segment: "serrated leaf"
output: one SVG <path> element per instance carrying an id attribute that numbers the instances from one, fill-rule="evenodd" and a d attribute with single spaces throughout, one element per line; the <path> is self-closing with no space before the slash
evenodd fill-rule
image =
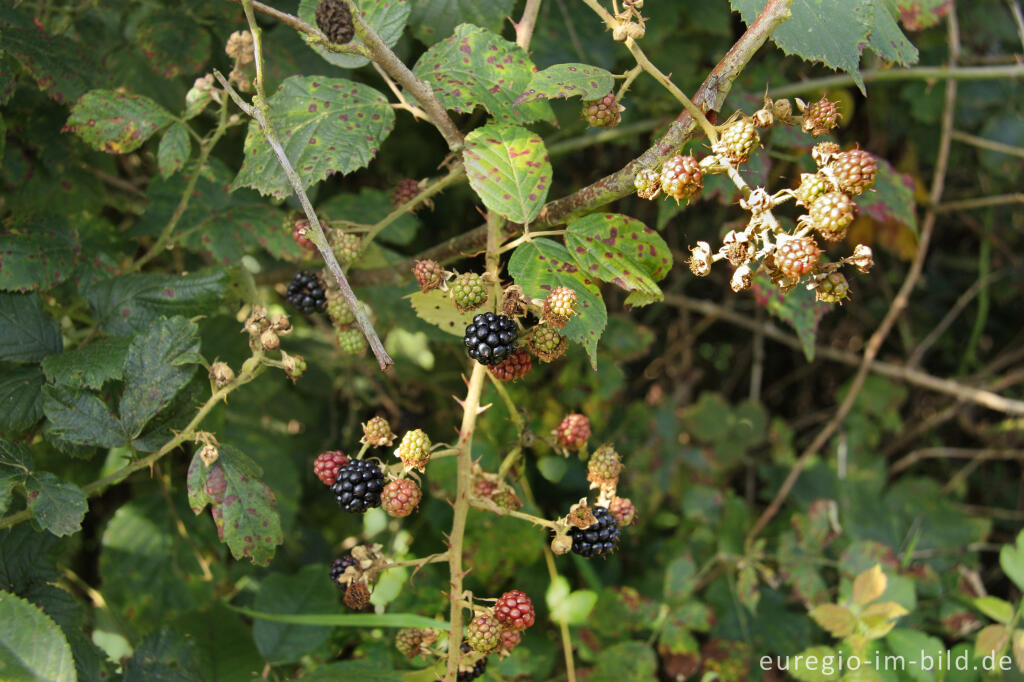
<path id="1" fill-rule="evenodd" d="M 167 178 L 181 170 L 191 155 L 191 143 L 187 129 L 184 124 L 176 122 L 167 129 L 162 136 L 158 148 L 157 159 L 160 172 L 163 177 Z"/>
<path id="2" fill-rule="evenodd" d="M 985 615 L 999 623 L 1008 624 L 1012 619 L 1014 612 L 1013 606 L 1008 602 L 997 597 L 990 596 L 974 598 L 972 602 L 975 607 Z"/>
<path id="3" fill-rule="evenodd" d="M 43 376 L 37 365 L 13 369 L 0 374 L 0 432 L 15 433 L 23 431 L 34 425 L 42 416 L 41 390 L 43 383 Z"/>
<path id="4" fill-rule="evenodd" d="M 851 75 L 861 91 L 865 92 L 864 84 L 858 69 L 861 53 L 868 40 L 873 12 L 873 0 L 793 0 L 791 7 L 791 17 L 772 32 L 772 40 L 787 54 L 794 54 L 808 61 L 820 61 L 831 68 L 844 70 Z M 739 11 L 745 23 L 752 24 L 767 4 L 767 0 L 729 0 L 733 9 Z"/>
<path id="5" fill-rule="evenodd" d="M 42 361 L 42 368 L 49 382 L 71 388 L 87 388 L 98 390 L 108 380 L 118 379 L 122 376 L 125 359 L 132 339 L 125 337 L 108 337 L 93 341 L 88 345 L 47 357 Z"/>
<path id="6" fill-rule="evenodd" d="M 872 0 L 874 9 L 869 37 L 869 46 L 874 52 L 885 60 L 905 66 L 910 66 L 918 61 L 919 54 L 917 49 L 910 41 L 897 24 L 897 19 L 899 15 L 898 0 Z"/>
<path id="7" fill-rule="evenodd" d="M 62 340 L 58 323 L 44 311 L 40 297 L 36 293 L 24 294 L 0 293 L 0 360 L 16 363 L 33 363 L 53 354 L 61 352 Z"/>
<path id="8" fill-rule="evenodd" d="M 467 135 L 464 156 L 465 166 L 470 184 L 487 208 L 517 223 L 526 224 L 534 220 L 543 206 L 550 188 L 552 170 L 543 140 L 529 130 L 519 126 L 500 124 L 489 124 L 476 129 Z"/>
<path id="9" fill-rule="evenodd" d="M 412 11 L 409 21 L 413 35 L 429 46 L 452 33 L 458 23 L 464 22 L 496 31 L 501 31 L 506 18 L 511 15 L 516 0 L 414 0 Z"/>
<path id="10" fill-rule="evenodd" d="M 13 220 L 0 235 L 0 290 L 24 292 L 36 290 L 48 290 L 67 279 L 72 273 L 76 254 L 80 248 L 75 234 L 69 227 L 65 217 L 52 214 L 30 214 Z"/>
<path id="11" fill-rule="evenodd" d="M 81 527 L 81 523 L 88 508 L 87 498 L 82 490 L 73 484 L 64 482 L 49 472 L 40 472 L 30 475 L 25 484 L 28 495 L 28 507 L 42 528 L 59 537 L 77 532 Z"/>
<path id="12" fill-rule="evenodd" d="M 816 607 L 809 612 L 810 617 L 821 627 L 835 637 L 842 638 L 852 633 L 857 623 L 857 619 L 849 609 L 833 603 L 826 603 Z"/>
<path id="13" fill-rule="evenodd" d="M 815 293 L 800 285 L 784 295 L 770 280 L 764 273 L 758 272 L 753 279 L 753 291 L 756 302 L 765 307 L 773 316 L 789 325 L 796 333 L 801 343 L 804 354 L 808 362 L 814 360 L 817 328 L 821 319 L 829 309 L 829 305 L 816 301 Z"/>
<path id="14" fill-rule="evenodd" d="M 136 34 L 136 40 L 151 68 L 166 79 L 170 79 L 199 72 L 210 57 L 211 39 L 208 31 L 194 21 L 185 13 L 168 10 L 158 10 L 144 17 L 139 23 Z"/>
<path id="15" fill-rule="evenodd" d="M 336 588 L 328 581 L 321 580 L 325 567 L 317 563 L 305 567 L 292 577 L 277 573 L 267 576 L 262 582 L 253 604 L 254 610 L 267 613 L 284 614 L 327 614 L 335 610 Z M 261 654 L 266 660 L 281 663 L 295 660 L 319 646 L 330 635 L 331 627 L 303 625 L 277 622 L 261 619 L 253 624 L 253 637 Z"/>
<path id="16" fill-rule="evenodd" d="M 193 638 L 168 627 L 164 627 L 147 635 L 134 651 L 132 657 L 125 663 L 123 682 L 188 682 L 202 679 L 197 660 L 197 644 Z"/>
<path id="17" fill-rule="evenodd" d="M 149 421 L 166 406 L 189 381 L 194 373 L 199 351 L 198 327 L 193 323 L 181 317 L 155 321 L 149 328 L 135 337 L 129 347 L 124 366 L 125 388 L 119 404 L 120 417 L 125 431 L 133 438 L 137 437 Z"/>
<path id="18" fill-rule="evenodd" d="M 586 100 L 596 100 L 612 92 L 614 79 L 611 73 L 599 67 L 577 63 L 555 65 L 534 73 L 526 89 L 514 102 L 515 106 L 538 99 L 570 98 L 578 96 Z"/>
<path id="19" fill-rule="evenodd" d="M 148 138 L 173 121 L 171 114 L 158 104 L 145 96 L 110 90 L 92 90 L 83 95 L 71 108 L 71 114 L 65 127 L 66 131 L 74 132 L 93 148 L 107 153 L 124 154 L 139 148 Z"/>
<path id="20" fill-rule="evenodd" d="M 1007 544 L 1003 546 L 1000 551 L 999 559 L 1000 565 L 1003 571 L 1020 589 L 1024 590 L 1024 530 L 1018 534 L 1014 545 Z"/>
<path id="21" fill-rule="evenodd" d="M 131 440 L 122 425 L 99 396 L 88 391 L 57 386 L 44 386 L 42 393 L 42 404 L 44 413 L 50 421 L 51 432 L 70 443 L 111 448 L 125 445 Z"/>
<path id="22" fill-rule="evenodd" d="M 359 15 L 362 21 L 372 27 L 388 47 L 392 47 L 397 42 L 404 30 L 411 10 L 410 0 L 359 0 L 358 5 Z M 352 69 L 362 67 L 369 63 L 368 59 L 362 56 L 331 52 L 319 45 L 309 45 L 325 60 L 335 66 Z M 312 25 L 316 25 L 316 9 L 320 0 L 300 0 L 297 16 Z M 348 44 L 353 45 L 363 45 L 362 41 L 357 36 Z"/>
<path id="23" fill-rule="evenodd" d="M 83 293 L 93 309 L 99 328 L 107 333 L 117 335 L 130 335 L 142 330 L 159 317 L 178 315 L 190 317 L 214 312 L 221 303 L 229 283 L 228 271 L 220 268 L 208 268 L 185 275 L 131 274 L 99 281 L 86 286 Z"/>
<path id="24" fill-rule="evenodd" d="M 873 567 L 859 574 L 854 578 L 852 597 L 853 603 L 859 606 L 863 606 L 881 597 L 887 586 L 887 579 L 879 564 L 875 564 Z"/>
<path id="25" fill-rule="evenodd" d="M 0 592 L 0 671 L 5 679 L 21 681 L 58 682 L 75 682 L 76 678 L 74 663 L 68 642 L 56 623 L 30 602 L 7 592 Z"/>
<path id="26" fill-rule="evenodd" d="M 383 95 L 371 87 L 344 79 L 292 76 L 284 81 L 276 93 L 269 99 L 270 121 L 305 189 L 335 173 L 346 174 L 366 166 L 377 153 L 381 143 L 390 133 L 394 124 L 394 113 Z M 231 188 L 250 187 L 275 199 L 282 199 L 292 193 L 291 184 L 255 120 L 251 120 L 245 142 L 245 160 Z"/>
<path id="27" fill-rule="evenodd" d="M 462 313 L 457 310 L 446 293 L 438 289 L 434 289 L 425 293 L 418 291 L 405 297 L 409 300 L 418 317 L 448 333 L 460 337 L 464 336 L 466 327 L 471 323 L 475 311 Z"/>
<path id="28" fill-rule="evenodd" d="M 35 80 L 38 87 L 56 101 L 61 103 L 72 102 L 93 85 L 97 74 L 101 73 L 92 57 L 67 35 L 52 35 L 33 23 L 32 17 L 14 9 L 11 3 L 6 3 L 0 10 L 0 32 L 3 38 L 3 46 L 9 55 L 15 57 Z M 0 62 L 0 72 L 7 69 L 9 61 Z"/>
<path id="29" fill-rule="evenodd" d="M 471 113 L 477 105 L 484 107 L 497 121 L 505 123 L 528 123 L 539 119 L 555 124 L 554 114 L 547 102 L 535 101 L 517 106 L 514 101 L 528 87 L 536 69 L 524 50 L 489 30 L 468 24 L 460 24 L 453 35 L 428 49 L 418 60 L 413 70 L 415 75 L 432 87 L 439 100 L 448 109 L 463 113 Z"/>
<path id="30" fill-rule="evenodd" d="M 672 267 L 671 251 L 662 237 L 639 221 L 625 215 L 607 213 L 588 215 L 569 222 L 565 238 L 567 249 L 583 271 L 603 281 L 613 283 L 631 294 L 626 300 L 627 304 L 641 306 L 664 299 L 663 292 L 654 282 L 664 278 Z"/>
<path id="31" fill-rule="evenodd" d="M 516 282 L 530 298 L 543 298 L 556 287 L 567 286 L 577 293 L 577 314 L 567 324 L 563 331 L 566 337 L 581 344 L 589 355 L 592 367 L 596 370 L 597 362 L 596 352 L 598 341 L 607 323 L 607 311 L 596 280 L 592 279 L 577 266 L 564 246 L 548 239 L 539 238 L 520 245 L 513 253 L 508 264 L 508 270 Z"/>
<path id="32" fill-rule="evenodd" d="M 914 198 L 914 181 L 912 176 L 900 173 L 887 161 L 876 156 L 875 160 L 878 168 L 875 182 L 872 188 L 857 198 L 857 205 L 861 214 L 869 217 L 881 225 L 902 226 L 909 227 L 916 235 L 918 231 Z"/>

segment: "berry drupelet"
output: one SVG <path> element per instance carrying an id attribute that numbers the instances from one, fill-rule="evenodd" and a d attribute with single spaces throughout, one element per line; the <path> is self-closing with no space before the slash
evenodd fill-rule
<path id="1" fill-rule="evenodd" d="M 489 312 L 477 315 L 473 318 L 473 322 L 465 329 L 464 342 L 470 357 L 487 366 L 497 365 L 504 361 L 515 349 L 518 336 L 518 327 L 510 317 Z"/>

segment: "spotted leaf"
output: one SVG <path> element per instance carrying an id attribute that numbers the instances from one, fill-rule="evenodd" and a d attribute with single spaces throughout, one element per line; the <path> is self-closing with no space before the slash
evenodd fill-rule
<path id="1" fill-rule="evenodd" d="M 432 47 L 420 57 L 413 70 L 415 75 L 429 84 L 445 107 L 463 113 L 472 112 L 476 106 L 482 106 L 501 123 L 526 123 L 537 120 L 556 122 L 553 112 L 547 102 L 537 101 L 516 106 L 516 98 L 528 88 L 536 69 L 526 52 L 516 45 L 485 29 L 468 24 L 461 24 L 450 37 Z"/>
<path id="2" fill-rule="evenodd" d="M 525 243 L 516 248 L 508 264 L 508 271 L 527 295 L 533 298 L 544 298 L 556 287 L 565 286 L 574 290 L 578 296 L 577 315 L 570 320 L 563 331 L 566 337 L 581 344 L 587 350 L 593 369 L 597 366 L 596 350 L 598 341 L 607 324 L 607 313 L 596 278 L 592 278 L 576 264 L 564 246 L 551 240 L 539 238 Z"/>
<path id="3" fill-rule="evenodd" d="M 152 69 L 166 79 L 174 78 L 183 74 L 190 75 L 199 72 L 209 58 L 211 50 L 211 35 L 183 12 L 164 10 L 150 14 L 140 21 L 136 34 L 138 45 Z"/>
<path id="4" fill-rule="evenodd" d="M 409 0 L 361 0 L 358 4 L 359 15 L 362 21 L 374 29 L 388 47 L 392 47 L 402 35 L 409 17 L 411 6 Z M 314 50 L 329 63 L 342 68 L 356 68 L 364 66 L 370 62 L 363 56 L 331 52 L 319 45 L 310 45 Z M 316 10 L 321 0 L 300 0 L 297 16 L 312 25 L 316 24 Z M 351 41 L 350 45 L 361 45 L 361 41 L 358 37 Z"/>
<path id="5" fill-rule="evenodd" d="M 466 327 L 471 323 L 473 316 L 479 311 L 473 311 L 462 313 L 457 310 L 452 303 L 448 294 L 438 289 L 434 289 L 425 293 L 418 291 L 407 296 L 418 317 L 448 333 L 460 337 L 464 336 Z"/>
<path id="6" fill-rule="evenodd" d="M 394 127 L 394 114 L 385 97 L 373 88 L 344 79 L 293 76 L 285 80 L 269 101 L 271 123 L 290 161 L 306 188 L 336 173 L 346 174 L 366 166 L 377 153 L 380 145 Z M 291 193 L 291 185 L 256 121 L 251 121 L 244 145 L 245 160 L 231 188 L 249 187 L 279 200 Z"/>
<path id="7" fill-rule="evenodd" d="M 9 57 L 0 61 L 0 100 L 10 96 L 14 89 L 13 68 L 14 59 L 20 63 L 35 80 L 38 87 L 50 97 L 60 103 L 72 102 L 101 80 L 102 70 L 98 69 L 91 55 L 67 35 L 52 35 L 36 24 L 30 14 L 13 8 L 14 3 L 7 2 L 0 5 L 0 32 L 4 49 Z"/>
<path id="8" fill-rule="evenodd" d="M 18 218 L 7 224 L 0 236 L 0 290 L 23 292 L 38 290 L 47 291 L 71 276 L 76 256 L 80 250 L 77 235 L 68 227 L 65 217 L 51 214 L 30 214 Z"/>
<path id="9" fill-rule="evenodd" d="M 144 96 L 109 90 L 93 90 L 86 93 L 72 106 L 71 113 L 64 130 L 74 132 L 95 149 L 109 153 L 124 154 L 135 150 L 155 133 L 173 121 L 171 114 L 154 101 Z"/>
<path id="10" fill-rule="evenodd" d="M 533 74 L 526 90 L 513 103 L 517 105 L 539 99 L 568 98 L 578 96 L 586 100 L 599 99 L 612 91 L 614 80 L 611 73 L 599 67 L 576 63 L 568 63 L 553 66 Z"/>
<path id="11" fill-rule="evenodd" d="M 587 215 L 569 223 L 566 235 L 566 244 L 571 255 L 581 269 L 597 279 L 615 284 L 630 293 L 626 300 L 626 304 L 641 306 L 664 299 L 663 293 L 655 282 L 665 277 L 672 265 L 671 251 L 661 236 L 639 221 L 624 215 L 607 213 Z"/>
<path id="12" fill-rule="evenodd" d="M 536 218 L 544 204 L 550 185 L 552 170 L 543 140 L 524 127 L 502 124 L 490 124 L 474 130 L 467 136 L 464 160 L 470 184 L 487 208 L 517 223 L 527 223 Z"/>

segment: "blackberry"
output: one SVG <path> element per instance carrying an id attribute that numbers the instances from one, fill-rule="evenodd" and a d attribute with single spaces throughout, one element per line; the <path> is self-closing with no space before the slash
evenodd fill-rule
<path id="1" fill-rule="evenodd" d="M 494 607 L 495 618 L 506 627 L 520 632 L 533 625 L 535 621 L 535 613 L 532 601 L 525 593 L 519 590 L 512 590 L 501 595 Z"/>
<path id="2" fill-rule="evenodd" d="M 618 103 L 613 94 L 609 94 L 597 100 L 585 101 L 583 104 L 583 115 L 588 124 L 592 127 L 616 127 L 621 121 L 621 114 L 622 108 Z"/>
<path id="3" fill-rule="evenodd" d="M 703 187 L 703 172 L 697 159 L 691 155 L 684 156 L 676 155 L 669 159 L 663 164 L 660 179 L 661 190 L 667 195 L 675 199 L 677 203 L 681 200 L 689 199 L 700 193 Z"/>
<path id="4" fill-rule="evenodd" d="M 339 327 L 343 327 L 354 323 L 356 319 L 355 315 L 351 307 L 339 290 L 330 289 L 326 294 L 327 300 L 326 310 L 333 323 Z"/>
<path id="5" fill-rule="evenodd" d="M 385 484 L 385 477 L 383 472 L 377 464 L 368 460 L 353 460 L 339 470 L 337 479 L 331 487 L 332 492 L 336 495 L 337 502 L 346 511 L 352 513 L 362 513 L 373 507 L 379 507 L 381 503 L 381 492 Z"/>
<path id="6" fill-rule="evenodd" d="M 362 424 L 363 432 L 363 437 L 360 442 L 374 446 L 390 446 L 396 436 L 392 432 L 389 424 L 383 417 L 375 416 L 367 422 Z"/>
<path id="7" fill-rule="evenodd" d="M 561 357 L 567 349 L 567 340 L 559 334 L 557 330 L 548 325 L 541 325 L 535 329 L 529 340 L 529 348 L 542 362 L 549 363 Z"/>
<path id="8" fill-rule="evenodd" d="M 390 515 L 396 517 L 405 517 L 410 515 L 418 505 L 422 497 L 422 493 L 418 485 L 410 479 L 401 478 L 388 483 L 384 488 L 381 494 L 382 507 Z"/>
<path id="9" fill-rule="evenodd" d="M 450 285 L 450 298 L 458 311 L 464 313 L 480 307 L 486 302 L 488 295 L 482 276 L 475 273 L 466 273 L 456 276 Z"/>
<path id="10" fill-rule="evenodd" d="M 529 353 L 523 349 L 519 349 L 510 355 L 501 363 L 493 367 L 492 372 L 496 378 L 502 381 L 514 381 L 519 379 L 526 375 L 530 370 L 532 366 L 532 362 Z"/>
<path id="11" fill-rule="evenodd" d="M 780 237 L 774 256 L 775 264 L 786 277 L 793 278 L 798 278 L 813 271 L 818 262 L 821 252 L 813 237 L 794 237 L 783 240 Z"/>
<path id="12" fill-rule="evenodd" d="M 718 141 L 712 147 L 714 152 L 725 157 L 734 165 L 745 163 L 759 143 L 759 137 L 756 127 L 751 119 L 745 118 L 735 121 L 723 130 Z"/>
<path id="13" fill-rule="evenodd" d="M 611 445 L 606 443 L 595 450 L 588 461 L 588 473 L 587 480 L 598 485 L 611 484 L 617 480 L 623 468 L 621 456 L 614 449 Z"/>
<path id="14" fill-rule="evenodd" d="M 621 527 L 631 526 L 636 519 L 636 511 L 635 507 L 629 498 L 614 497 L 609 506 L 609 510 Z"/>
<path id="15" fill-rule="evenodd" d="M 344 329 L 338 330 L 336 336 L 339 348 L 344 354 L 356 356 L 364 354 L 366 344 L 364 336 L 358 328 L 351 327 Z"/>
<path id="16" fill-rule="evenodd" d="M 421 429 L 415 429 L 405 433 L 395 453 L 408 470 L 415 469 L 423 473 L 430 460 L 432 443 L 428 435 Z"/>
<path id="17" fill-rule="evenodd" d="M 425 293 L 433 289 L 439 288 L 444 280 L 444 268 L 435 260 L 423 260 L 417 261 L 413 269 L 413 272 L 422 292 Z"/>
<path id="18" fill-rule="evenodd" d="M 859 195 L 874 184 L 877 173 L 877 164 L 872 154 L 860 149 L 854 149 L 847 152 L 840 152 L 833 157 L 828 166 L 840 190 L 855 195 Z"/>
<path id="19" fill-rule="evenodd" d="M 566 416 L 555 430 L 555 434 L 557 439 L 560 444 L 567 448 L 580 448 L 585 446 L 591 434 L 591 430 L 589 420 L 586 416 L 577 413 L 573 413 Z"/>
<path id="20" fill-rule="evenodd" d="M 843 117 L 838 111 L 835 103 L 829 100 L 825 95 L 820 100 L 805 107 L 803 111 L 802 130 L 816 137 L 827 134 L 838 125 L 839 119 Z"/>
<path id="21" fill-rule="evenodd" d="M 544 322 L 559 329 L 563 328 L 575 313 L 578 300 L 576 291 L 568 287 L 560 286 L 552 290 L 550 294 L 544 299 L 542 310 L 542 318 Z"/>
<path id="22" fill-rule="evenodd" d="M 652 169 L 641 169 L 634 177 L 634 186 L 639 197 L 644 199 L 653 200 L 661 193 L 661 186 L 660 173 Z"/>
<path id="23" fill-rule="evenodd" d="M 842 273 L 838 272 L 832 272 L 820 281 L 815 290 L 817 300 L 828 303 L 838 303 L 844 300 L 848 296 L 849 290 L 848 281 Z"/>
<path id="24" fill-rule="evenodd" d="M 347 4 L 341 0 L 322 0 L 317 7 L 315 15 L 316 24 L 332 43 L 346 44 L 352 40 L 355 33 L 353 19 L 351 12 Z"/>
<path id="25" fill-rule="evenodd" d="M 418 181 L 410 178 L 406 178 L 399 181 L 395 186 L 392 192 L 391 199 L 392 206 L 396 208 L 406 203 L 414 198 L 422 191 Z M 417 211 L 423 204 L 419 204 L 411 209 L 412 212 Z"/>
<path id="26" fill-rule="evenodd" d="M 571 528 L 568 533 L 572 539 L 571 551 L 585 557 L 605 556 L 614 552 L 616 543 L 620 535 L 620 531 L 617 521 L 606 507 L 594 506 L 592 511 L 596 519 L 595 523 L 585 529 Z"/>
<path id="27" fill-rule="evenodd" d="M 314 473 L 321 480 L 324 485 L 331 486 L 336 480 L 340 469 L 349 463 L 350 459 L 342 451 L 336 450 L 326 451 L 317 456 L 314 462 Z"/>
<path id="28" fill-rule="evenodd" d="M 482 676 L 486 670 L 487 666 L 487 657 L 483 656 L 471 665 L 467 664 L 464 666 L 460 664 L 457 676 L 457 682 L 469 682 Z M 464 654 L 470 652 L 470 647 L 467 642 L 463 642 L 459 650 Z"/>
<path id="29" fill-rule="evenodd" d="M 350 555 L 344 555 L 334 560 L 330 569 L 330 579 L 337 585 L 339 589 L 346 589 L 349 583 L 340 579 L 348 567 L 358 567 L 359 561 L 354 557 Z"/>
<path id="30" fill-rule="evenodd" d="M 505 629 L 503 631 L 498 653 L 501 658 L 507 657 L 521 642 L 521 633 L 516 630 Z"/>
<path id="31" fill-rule="evenodd" d="M 471 648 L 481 653 L 488 653 L 497 648 L 501 642 L 502 623 L 497 620 L 493 615 L 482 614 L 475 617 L 467 627 L 465 639 Z"/>
<path id="32" fill-rule="evenodd" d="M 354 263 L 358 258 L 362 247 L 362 240 L 359 235 L 351 233 L 347 233 L 336 230 L 332 233 L 331 242 L 332 249 L 339 263 L 343 267 L 347 267 Z"/>
<path id="33" fill-rule="evenodd" d="M 327 303 L 325 286 L 317 274 L 310 272 L 303 271 L 296 274 L 287 289 L 286 298 L 296 309 L 303 313 L 322 312 L 326 307 Z"/>
<path id="34" fill-rule="evenodd" d="M 814 200 L 830 191 L 828 180 L 820 173 L 814 174 L 802 173 L 800 185 L 794 190 L 794 196 L 798 205 L 810 207 Z"/>
<path id="35" fill-rule="evenodd" d="M 309 221 L 305 219 L 301 219 L 294 222 L 292 229 L 292 238 L 298 245 L 304 249 L 312 250 L 315 249 L 315 244 L 307 237 L 310 227 Z"/>
<path id="36" fill-rule="evenodd" d="M 500 364 L 515 350 L 518 333 L 518 328 L 513 320 L 509 317 L 488 312 L 476 315 L 470 325 L 465 329 L 464 342 L 470 357 L 487 366 L 492 366 Z"/>

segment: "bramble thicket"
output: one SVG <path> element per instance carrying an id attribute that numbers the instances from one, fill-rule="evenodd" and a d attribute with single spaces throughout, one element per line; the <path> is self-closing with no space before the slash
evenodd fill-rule
<path id="1" fill-rule="evenodd" d="M 57 682 L 109 680 L 354 680 L 369 682 L 749 680 L 971 680 L 1024 678 L 1024 361 L 1021 160 L 1024 155 L 1024 17 L 1019 0 L 368 0 L 232 1 L 16 0 L 0 6 L 0 678 Z"/>

